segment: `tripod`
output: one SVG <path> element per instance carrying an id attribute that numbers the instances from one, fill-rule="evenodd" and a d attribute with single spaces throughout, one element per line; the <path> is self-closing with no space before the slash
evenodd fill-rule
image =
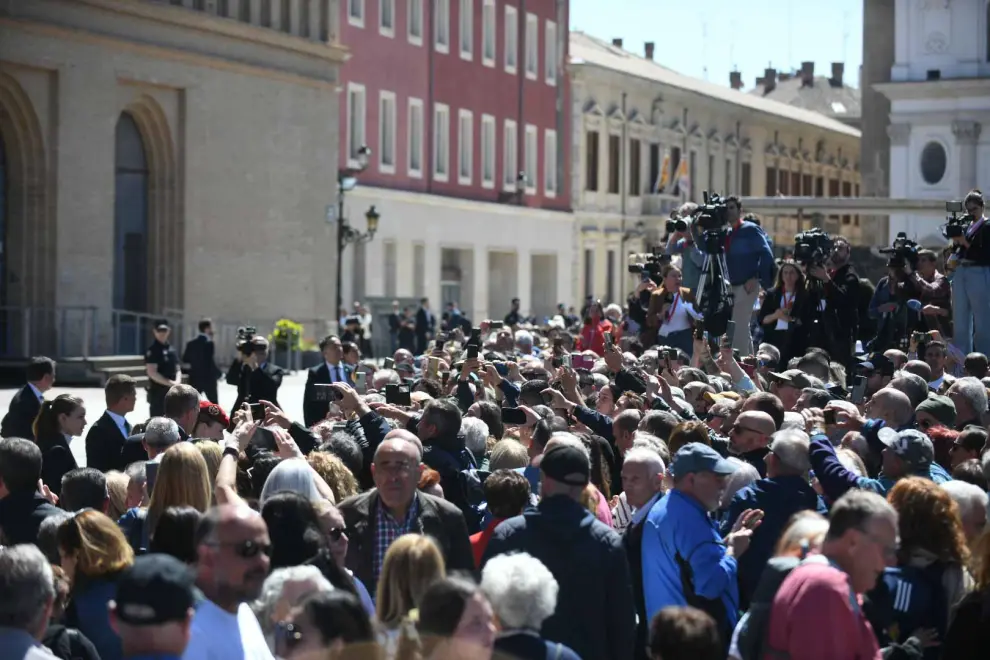
<path id="1" fill-rule="evenodd" d="M 734 298 L 728 279 L 728 269 L 724 249 L 720 249 L 712 253 L 706 251 L 698 286 L 698 309 L 702 312 L 704 326 L 711 336 L 720 336 L 725 333 L 728 322 L 731 318 Z"/>

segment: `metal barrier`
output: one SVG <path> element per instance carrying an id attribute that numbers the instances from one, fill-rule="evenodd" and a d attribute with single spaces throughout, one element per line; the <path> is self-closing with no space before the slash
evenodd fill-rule
<path id="1" fill-rule="evenodd" d="M 0 357 L 13 358 L 23 358 L 35 355 L 61 356 L 72 355 L 88 357 L 96 352 L 96 330 L 97 308 L 88 306 L 26 307 L 12 306 L 0 306 Z"/>

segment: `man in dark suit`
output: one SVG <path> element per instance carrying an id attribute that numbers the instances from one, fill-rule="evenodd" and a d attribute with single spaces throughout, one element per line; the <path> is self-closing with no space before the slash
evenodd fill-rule
<path id="1" fill-rule="evenodd" d="M 227 375 L 227 382 L 238 387 L 237 399 L 232 409 L 232 414 L 238 410 L 244 402 L 255 404 L 263 400 L 271 402 L 277 406 L 277 393 L 284 375 L 284 370 L 268 361 L 269 342 L 265 337 L 255 336 L 250 341 L 251 353 L 241 353 L 241 359 L 234 363 Z"/>
<path id="2" fill-rule="evenodd" d="M 40 526 L 45 518 L 58 514 L 60 510 L 49 502 L 38 490 L 42 469 L 42 453 L 37 444 L 29 439 L 11 437 L 0 439 L 0 544 L 11 545 L 26 543 L 36 543 Z"/>
<path id="3" fill-rule="evenodd" d="M 317 387 L 337 382 L 349 382 L 345 366 L 342 362 L 342 345 L 340 339 L 335 335 L 329 335 L 321 340 L 319 346 L 324 359 L 323 363 L 308 370 L 307 379 L 304 392 L 303 410 L 305 427 L 310 427 L 325 418 L 329 411 L 330 399 L 329 388 Z"/>
<path id="4" fill-rule="evenodd" d="M 436 328 L 436 319 L 429 308 L 429 300 L 423 297 L 420 302 L 420 306 L 416 313 L 416 350 L 417 354 L 421 354 L 425 353 L 428 343 L 433 338 Z"/>
<path id="5" fill-rule="evenodd" d="M 190 435 L 195 428 L 199 418 L 200 402 L 199 393 L 189 385 L 174 385 L 166 395 L 164 404 L 165 416 L 150 419 L 144 432 L 129 436 L 121 449 L 121 462 L 125 466 L 137 461 L 153 460 L 173 444 L 190 440 Z M 169 420 L 175 422 L 176 428 L 174 433 L 162 425 Z"/>
<path id="6" fill-rule="evenodd" d="M 403 315 L 400 311 L 399 301 L 392 301 L 392 310 L 388 317 L 388 322 L 390 341 L 390 355 L 399 349 L 399 332 L 403 322 Z"/>
<path id="7" fill-rule="evenodd" d="M 213 331 L 211 319 L 202 319 L 198 325 L 200 335 L 188 342 L 184 350 L 182 361 L 189 367 L 189 383 L 205 396 L 211 402 L 218 403 L 217 382 L 221 372 L 215 362 L 215 345 L 213 341 Z"/>
<path id="8" fill-rule="evenodd" d="M 416 533 L 433 537 L 444 557 L 447 571 L 474 571 L 474 560 L 465 521 L 459 509 L 445 500 L 425 494 L 416 488 L 423 469 L 421 447 L 417 438 L 406 430 L 394 430 L 377 447 L 371 467 L 376 488 L 346 499 L 338 505 L 350 540 L 344 564 L 374 593 L 387 549 L 394 540 L 404 533 Z"/>
<path id="9" fill-rule="evenodd" d="M 8 411 L 0 424 L 0 437 L 20 437 L 28 439 L 34 439 L 33 424 L 40 410 L 43 394 L 53 386 L 55 378 L 55 361 L 47 357 L 39 356 L 31 359 L 26 368 L 26 374 L 27 384 L 16 393 L 10 403 Z"/>
<path id="10" fill-rule="evenodd" d="M 85 437 L 87 466 L 105 472 L 111 470 L 123 470 L 127 465 L 123 463 L 122 452 L 123 445 L 131 434 L 131 425 L 126 419 L 126 414 L 133 411 L 136 403 L 136 382 L 131 376 L 116 374 L 108 379 L 105 387 L 106 411 L 92 426 Z"/>

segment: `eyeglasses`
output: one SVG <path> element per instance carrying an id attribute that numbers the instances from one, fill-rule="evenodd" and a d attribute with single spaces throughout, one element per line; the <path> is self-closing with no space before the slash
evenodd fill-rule
<path id="1" fill-rule="evenodd" d="M 286 622 L 280 622 L 276 624 L 275 635 L 276 656 L 280 657 L 285 657 L 304 640 L 304 633 L 299 627 L 292 623 Z"/>
<path id="2" fill-rule="evenodd" d="M 272 552 L 272 544 L 264 544 L 251 540 L 240 542 L 219 542 L 211 545 L 219 547 L 232 547 L 234 554 L 243 559 L 252 559 L 256 557 L 260 554 L 270 557 Z"/>
<path id="3" fill-rule="evenodd" d="M 705 418 L 706 423 L 707 422 L 711 422 L 717 419 L 721 420 L 726 418 L 725 417 L 724 415 L 720 415 L 709 413 L 708 413 Z"/>
<path id="4" fill-rule="evenodd" d="M 343 528 L 330 528 L 327 532 L 329 538 L 333 541 L 339 541 L 345 533 L 346 530 Z"/>
<path id="5" fill-rule="evenodd" d="M 880 538 L 874 534 L 864 530 L 859 530 L 874 543 L 880 547 L 886 560 L 897 561 L 900 545 L 896 540 L 893 544 L 888 545 Z"/>
<path id="6" fill-rule="evenodd" d="M 729 431 L 731 433 L 737 433 L 746 432 L 755 433 L 759 435 L 763 435 L 758 431 L 754 430 L 741 425 L 737 423 L 732 426 Z"/>

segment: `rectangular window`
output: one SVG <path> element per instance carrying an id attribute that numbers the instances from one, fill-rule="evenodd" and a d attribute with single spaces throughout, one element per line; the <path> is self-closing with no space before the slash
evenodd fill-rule
<path id="1" fill-rule="evenodd" d="M 364 28 L 365 7 L 364 0 L 347 0 L 348 6 L 348 22 L 352 25 Z"/>
<path id="2" fill-rule="evenodd" d="M 557 167 L 557 134 L 555 130 L 546 129 L 545 133 L 544 160 L 544 191 L 546 197 L 556 197 L 558 176 Z"/>
<path id="3" fill-rule="evenodd" d="M 727 158 L 724 163 L 725 170 L 724 175 L 724 190 L 723 194 L 727 196 L 734 194 L 732 187 L 733 164 L 732 160 Z"/>
<path id="4" fill-rule="evenodd" d="M 651 143 L 649 149 L 649 179 L 646 183 L 644 189 L 644 194 L 654 194 L 657 190 L 657 186 L 659 182 L 661 162 L 660 154 L 661 150 L 659 144 Z"/>
<path id="5" fill-rule="evenodd" d="M 599 188 L 598 180 L 599 166 L 599 133 L 596 131 L 588 131 L 586 135 L 586 179 L 585 183 L 586 190 L 593 192 L 597 192 Z"/>
<path id="6" fill-rule="evenodd" d="M 621 149 L 620 136 L 616 135 L 609 135 L 608 144 L 608 192 L 612 194 L 618 194 L 620 191 L 620 172 L 621 164 L 620 157 Z"/>
<path id="7" fill-rule="evenodd" d="M 414 297 L 421 298 L 425 296 L 425 245 L 421 244 L 415 244 L 413 257 L 413 281 Z"/>
<path id="8" fill-rule="evenodd" d="M 518 46 L 518 13 L 516 7 L 507 5 L 505 7 L 505 69 L 507 73 L 514 74 L 517 72 Z"/>
<path id="9" fill-rule="evenodd" d="M 392 92 L 381 91 L 380 95 L 379 118 L 379 171 L 386 174 L 394 174 L 396 162 L 396 126 L 397 122 L 396 101 L 396 95 Z"/>
<path id="10" fill-rule="evenodd" d="M 407 0 L 407 13 L 408 35 L 409 42 L 415 45 L 422 45 L 423 41 L 423 0 Z"/>
<path id="11" fill-rule="evenodd" d="M 715 170 L 715 157 L 712 155 L 708 155 L 707 189 L 711 192 L 714 192 Z M 722 193 L 727 195 L 730 193 L 726 192 Z"/>
<path id="12" fill-rule="evenodd" d="M 815 178 L 815 197 L 824 197 L 824 178 L 820 176 Z"/>
<path id="13" fill-rule="evenodd" d="M 740 173 L 740 178 L 739 191 L 742 196 L 750 196 L 751 192 L 751 163 L 745 162 L 741 164 Z"/>
<path id="14" fill-rule="evenodd" d="M 801 176 L 799 172 L 792 172 L 791 177 L 791 195 L 795 196 L 799 196 L 802 194 L 801 185 Z"/>
<path id="15" fill-rule="evenodd" d="M 808 197 L 813 196 L 813 179 L 812 175 L 808 174 L 804 174 L 802 181 L 802 196 Z"/>
<path id="16" fill-rule="evenodd" d="M 458 115 L 458 182 L 463 185 L 471 185 L 473 176 L 473 115 L 471 111 L 460 109 Z"/>
<path id="17" fill-rule="evenodd" d="M 434 33 L 435 47 L 438 52 L 445 53 L 449 53 L 450 35 L 450 25 L 449 0 L 434 0 Z"/>
<path id="18" fill-rule="evenodd" d="M 484 65 L 490 67 L 495 67 L 496 51 L 496 13 L 495 0 L 484 0 L 483 9 L 483 27 L 482 60 Z"/>
<path id="19" fill-rule="evenodd" d="M 852 196 L 852 184 L 848 181 L 844 181 L 842 184 L 842 196 L 848 198 Z M 843 224 L 851 224 L 852 220 L 852 215 L 843 215 L 842 220 Z"/>
<path id="20" fill-rule="evenodd" d="M 634 139 L 629 142 L 629 192 L 630 196 L 639 196 L 641 187 L 641 141 Z"/>
<path id="21" fill-rule="evenodd" d="M 527 124 L 525 128 L 525 140 L 524 144 L 525 154 L 525 159 L 524 168 L 526 179 L 526 190 L 527 194 L 535 194 L 537 188 L 538 172 L 538 130 L 536 126 Z"/>
<path id="22" fill-rule="evenodd" d="M 482 115 L 481 134 L 481 176 L 482 186 L 489 189 L 494 187 L 496 163 L 496 130 L 495 119 L 492 115 Z"/>
<path id="23" fill-rule="evenodd" d="M 696 176 L 696 152 L 692 151 L 689 154 L 689 196 L 690 201 L 695 201 L 700 197 L 698 194 L 698 180 Z"/>
<path id="24" fill-rule="evenodd" d="M 670 183 L 668 183 L 668 187 L 672 185 L 670 192 L 666 193 L 676 196 L 680 195 L 680 185 L 678 173 L 681 159 L 681 151 L 679 147 L 671 147 L 670 165 L 670 169 L 668 173 Z"/>
<path id="25" fill-rule="evenodd" d="M 531 13 L 527 13 L 526 18 L 525 45 L 525 71 L 527 79 L 536 80 L 538 76 L 538 55 L 539 51 L 538 34 L 539 21 L 537 16 Z"/>
<path id="26" fill-rule="evenodd" d="M 594 249 L 584 249 L 584 273 L 585 295 L 587 297 L 593 297 L 594 293 Z"/>
<path id="27" fill-rule="evenodd" d="M 450 133 L 450 120 L 449 107 L 444 104 L 435 104 L 434 113 L 434 129 L 433 142 L 434 180 L 445 183 L 449 179 Z"/>
<path id="28" fill-rule="evenodd" d="M 607 251 L 607 264 L 606 280 L 607 284 L 606 289 L 606 304 L 611 303 L 615 298 L 614 294 L 615 276 L 616 251 L 611 249 Z"/>
<path id="29" fill-rule="evenodd" d="M 777 181 L 778 177 L 776 168 L 772 167 L 766 167 L 766 197 L 774 197 L 777 195 L 778 189 Z"/>
<path id="30" fill-rule="evenodd" d="M 395 241 L 384 241 L 384 248 L 385 288 L 385 296 L 388 298 L 393 298 L 397 296 L 397 269 L 396 264 L 397 260 L 396 251 L 397 247 Z"/>
<path id="31" fill-rule="evenodd" d="M 423 170 L 422 164 L 423 156 L 424 122 L 424 107 L 422 99 L 410 98 L 408 109 L 408 173 L 410 177 L 421 178 Z"/>
<path id="32" fill-rule="evenodd" d="M 789 182 L 790 178 L 789 173 L 785 170 L 782 169 L 778 171 L 779 180 L 778 189 L 782 195 L 790 195 L 790 189 Z"/>
<path id="33" fill-rule="evenodd" d="M 839 197 L 840 185 L 838 179 L 829 179 L 829 186 L 828 197 L 831 198 Z"/>
<path id="34" fill-rule="evenodd" d="M 519 171 L 518 166 L 518 144 L 517 125 L 515 121 L 506 119 L 504 126 L 503 155 L 503 184 L 505 189 L 511 191 L 515 191 L 516 187 L 516 183 Z"/>
<path id="35" fill-rule="evenodd" d="M 395 0 L 379 0 L 379 30 L 382 35 L 389 37 L 394 37 L 395 25 Z"/>
<path id="36" fill-rule="evenodd" d="M 545 82 L 549 85 L 556 85 L 558 68 L 557 47 L 557 27 L 555 22 L 547 20 L 545 28 Z"/>
<path id="37" fill-rule="evenodd" d="M 463 60 L 473 60 L 473 29 L 474 25 L 473 10 L 474 0 L 460 0 L 459 27 L 459 32 L 460 54 Z"/>
<path id="38" fill-rule="evenodd" d="M 349 166 L 353 167 L 357 166 L 358 151 L 361 147 L 366 145 L 366 92 L 364 86 L 354 83 L 348 83 L 348 111 L 347 120 L 348 140 L 347 149 Z"/>

